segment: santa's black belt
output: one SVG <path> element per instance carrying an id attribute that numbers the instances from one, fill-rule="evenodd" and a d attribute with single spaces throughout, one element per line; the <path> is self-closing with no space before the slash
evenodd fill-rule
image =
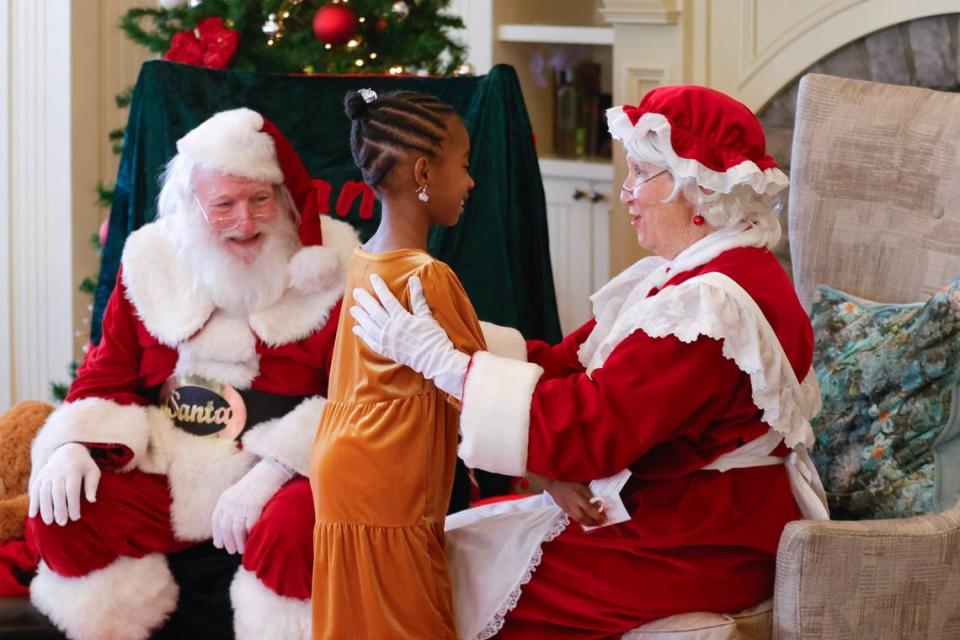
<path id="1" fill-rule="evenodd" d="M 239 390 L 195 377 L 172 377 L 163 385 L 148 389 L 148 396 L 156 405 L 160 406 L 177 427 L 197 436 L 237 439 L 247 430 L 260 423 L 286 415 L 304 400 L 307 396 L 288 396 L 251 389 Z"/>

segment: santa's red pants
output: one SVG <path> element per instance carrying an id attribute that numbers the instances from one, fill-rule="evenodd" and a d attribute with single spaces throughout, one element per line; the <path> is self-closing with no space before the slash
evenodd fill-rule
<path id="1" fill-rule="evenodd" d="M 101 478 L 95 504 L 83 501 L 80 520 L 61 525 L 45 525 L 39 517 L 29 519 L 27 536 L 32 536 L 41 557 L 51 570 L 64 577 L 79 577 L 105 567 L 121 557 L 140 558 L 151 553 L 169 553 L 184 549 L 196 543 L 176 540 L 171 527 L 171 500 L 166 476 L 131 471 L 127 473 L 104 472 Z M 284 486 L 268 503 L 248 536 L 242 566 L 257 576 L 261 583 L 278 595 L 301 600 L 309 599 L 311 589 L 314 515 L 309 479 L 298 477 Z"/>

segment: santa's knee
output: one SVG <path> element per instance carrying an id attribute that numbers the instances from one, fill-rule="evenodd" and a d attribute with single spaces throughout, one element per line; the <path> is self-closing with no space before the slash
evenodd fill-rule
<path id="1" fill-rule="evenodd" d="M 268 504 L 248 537 L 243 558 L 243 569 L 255 576 L 263 586 L 281 596 L 301 600 L 309 600 L 311 591 L 313 548 L 313 508 L 309 482 L 306 478 L 298 478 L 287 484 Z"/>
<path id="2" fill-rule="evenodd" d="M 305 478 L 297 478 L 286 485 L 267 505 L 247 541 L 242 566 L 238 571 L 231 586 L 231 600 L 234 610 L 234 630 L 238 640 L 256 639 L 270 637 L 282 640 L 308 640 L 311 636 L 311 617 L 310 600 L 313 548 L 313 509 L 309 483 Z"/>
<path id="3" fill-rule="evenodd" d="M 27 520 L 27 531 L 47 567 L 63 577 L 79 577 L 107 566 L 120 557 L 139 557 L 150 551 L 167 552 L 176 545 L 169 522 L 169 497 L 165 477 L 134 472 L 124 473 L 104 472 L 101 476 L 94 503 L 82 496 L 79 520 L 68 520 L 64 525 L 44 523 L 39 515 Z"/>
<path id="4" fill-rule="evenodd" d="M 26 528 L 44 562 L 54 573 L 67 577 L 79 577 L 107 566 L 119 557 L 118 551 L 112 548 L 111 539 L 115 534 L 110 529 L 110 511 L 104 507 L 123 492 L 122 482 L 114 473 L 103 473 L 98 490 L 98 502 L 90 503 L 82 499 L 80 520 L 68 520 L 63 526 L 54 521 L 48 524 L 38 515 L 28 519 Z"/>

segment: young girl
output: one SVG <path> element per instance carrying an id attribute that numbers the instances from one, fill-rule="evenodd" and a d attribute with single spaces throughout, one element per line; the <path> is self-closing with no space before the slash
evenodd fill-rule
<path id="1" fill-rule="evenodd" d="M 328 400 L 315 440 L 311 469 L 316 515 L 313 591 L 313 638 L 443 639 L 456 637 L 448 573 L 444 555 L 444 519 L 451 494 L 458 436 L 459 403 L 448 396 L 461 390 L 444 387 L 443 379 L 430 382 L 412 370 L 372 353 L 353 332 L 354 320 L 342 313 L 335 346 Z M 459 350 L 467 354 L 486 348 L 479 322 L 462 286 L 450 268 L 426 253 L 429 226 L 456 224 L 474 182 L 469 173 L 470 140 L 462 122 L 450 106 L 429 96 L 407 91 L 377 96 L 371 89 L 347 93 L 344 110 L 351 120 L 351 153 L 366 182 L 375 189 L 382 204 L 381 224 L 371 239 L 354 253 L 348 267 L 344 309 L 368 293 L 354 288 L 390 288 L 415 314 L 426 303 Z"/>

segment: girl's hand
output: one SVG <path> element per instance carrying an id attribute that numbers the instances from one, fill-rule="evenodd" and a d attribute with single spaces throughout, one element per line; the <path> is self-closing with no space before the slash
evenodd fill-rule
<path id="1" fill-rule="evenodd" d="M 602 503 L 599 499 L 595 499 L 587 486 L 580 483 L 572 483 L 553 480 L 547 485 L 546 490 L 558 505 L 573 519 L 580 525 L 597 526 L 603 523 L 605 519 Z"/>

